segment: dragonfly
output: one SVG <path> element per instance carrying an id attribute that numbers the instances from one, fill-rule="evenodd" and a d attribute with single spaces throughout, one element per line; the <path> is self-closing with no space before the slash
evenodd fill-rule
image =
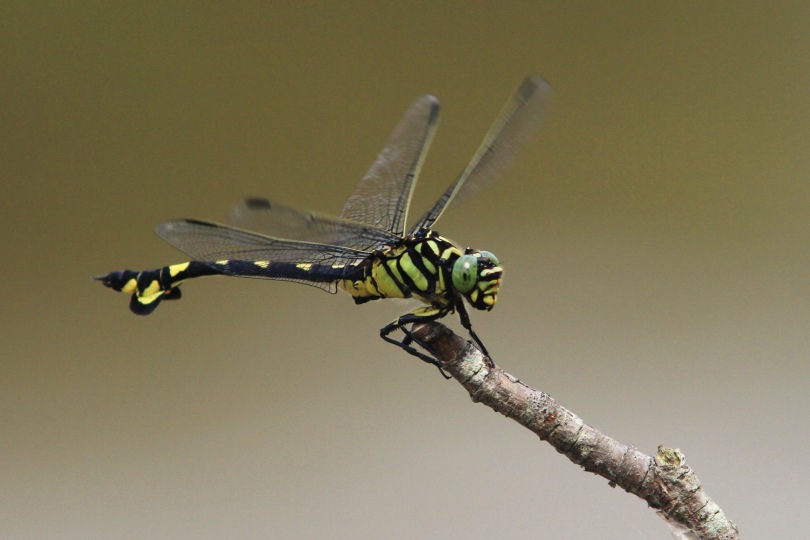
<path id="1" fill-rule="evenodd" d="M 156 226 L 158 236 L 190 257 L 190 261 L 145 271 L 121 270 L 94 277 L 113 290 L 131 294 L 129 307 L 136 315 L 149 315 L 163 301 L 181 298 L 180 284 L 187 279 L 215 275 L 290 281 L 310 285 L 331 293 L 344 290 L 359 304 L 383 298 L 414 298 L 423 304 L 381 328 L 380 337 L 412 355 L 441 369 L 436 359 L 419 350 L 409 325 L 437 320 L 456 312 L 462 325 L 492 367 L 490 354 L 472 327 L 465 303 L 477 310 L 490 311 L 495 305 L 504 274 L 498 258 L 488 251 L 465 248 L 433 231 L 433 226 L 451 203 L 465 199 L 500 177 L 537 130 L 551 95 L 549 84 L 539 76 L 527 76 L 507 102 L 467 166 L 426 213 L 406 230 L 412 193 L 437 126 L 440 107 L 438 99 L 428 94 L 415 100 L 391 134 L 384 147 L 356 187 L 336 218 L 261 198 L 248 198 L 230 211 L 229 225 L 194 219 L 177 219 Z"/>

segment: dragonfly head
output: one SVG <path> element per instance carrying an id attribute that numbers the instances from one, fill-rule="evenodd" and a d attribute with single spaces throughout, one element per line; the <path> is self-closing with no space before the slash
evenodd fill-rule
<path id="1" fill-rule="evenodd" d="M 465 297 L 474 308 L 487 311 L 494 307 L 502 280 L 503 272 L 498 260 L 492 253 L 485 251 L 477 251 L 469 249 L 453 263 L 451 275 L 454 288 Z"/>

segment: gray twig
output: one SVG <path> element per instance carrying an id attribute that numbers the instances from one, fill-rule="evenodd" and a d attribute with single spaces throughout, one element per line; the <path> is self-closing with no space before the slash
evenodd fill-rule
<path id="1" fill-rule="evenodd" d="M 559 404 L 545 392 L 533 389 L 496 366 L 490 367 L 479 350 L 438 322 L 414 325 L 413 337 L 438 360 L 440 366 L 466 389 L 474 402 L 480 402 L 529 429 L 585 470 L 606 478 L 612 487 L 618 486 L 644 500 L 668 522 L 677 538 L 686 538 L 684 529 L 695 538 L 702 540 L 738 540 L 738 529 L 706 493 L 681 452 L 677 449 L 659 447 L 653 458 L 602 433 Z"/>

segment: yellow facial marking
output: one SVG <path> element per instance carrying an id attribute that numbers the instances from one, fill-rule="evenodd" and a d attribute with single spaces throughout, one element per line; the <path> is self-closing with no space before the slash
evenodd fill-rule
<path id="1" fill-rule="evenodd" d="M 135 278 L 131 278 L 131 279 L 127 281 L 125 285 L 122 287 L 121 291 L 126 293 L 130 293 L 134 292 L 137 288 L 137 281 Z"/>

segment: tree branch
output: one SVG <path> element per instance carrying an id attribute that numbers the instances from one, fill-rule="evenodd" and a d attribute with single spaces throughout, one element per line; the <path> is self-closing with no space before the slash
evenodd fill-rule
<path id="1" fill-rule="evenodd" d="M 659 446 L 655 457 L 645 455 L 632 446 L 625 445 L 591 427 L 544 392 L 530 388 L 516 378 L 497 367 L 490 368 L 479 350 L 471 343 L 456 335 L 441 323 L 432 322 L 413 326 L 413 336 L 423 347 L 437 358 L 440 366 L 466 389 L 474 402 L 480 402 L 529 429 L 585 470 L 607 478 L 611 487 L 619 486 L 644 500 L 668 522 L 675 538 L 694 538 L 702 540 L 738 540 L 738 529 L 706 493 L 680 450 Z"/>

